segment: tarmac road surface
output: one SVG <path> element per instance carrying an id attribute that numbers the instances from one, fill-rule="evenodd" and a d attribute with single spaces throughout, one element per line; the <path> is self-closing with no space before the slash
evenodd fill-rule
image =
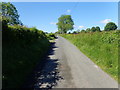
<path id="1" fill-rule="evenodd" d="M 95 64 L 86 56 L 75 46 L 67 40 L 62 37 L 58 36 L 58 38 L 54 41 L 57 42 L 53 44 L 52 49 L 52 50 L 48 56 L 47 62 L 44 67 L 42 71 L 40 76 L 37 79 L 37 81 L 35 85 L 36 88 L 72 88 L 118 88 L 118 83 L 106 73 L 102 70 Z"/>

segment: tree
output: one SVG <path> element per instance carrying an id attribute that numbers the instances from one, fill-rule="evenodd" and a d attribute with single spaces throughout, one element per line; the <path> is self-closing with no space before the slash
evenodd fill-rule
<path id="1" fill-rule="evenodd" d="M 77 34 L 77 31 L 73 31 L 73 34 Z"/>
<path id="2" fill-rule="evenodd" d="M 95 26 L 94 28 L 93 26 L 91 29 L 91 32 L 95 32 L 96 30 Z"/>
<path id="3" fill-rule="evenodd" d="M 71 32 L 68 32 L 68 34 L 71 34 Z"/>
<path id="4" fill-rule="evenodd" d="M 83 31 L 83 33 L 87 32 L 85 30 L 81 30 L 81 34 Z"/>
<path id="5" fill-rule="evenodd" d="M 74 23 L 71 17 L 71 15 L 62 15 L 62 16 L 58 18 L 58 23 L 56 25 L 58 26 L 58 30 L 62 33 L 67 33 L 68 30 L 72 30 L 73 28 Z"/>
<path id="6" fill-rule="evenodd" d="M 90 32 L 91 30 L 92 29 L 88 28 L 87 27 L 86 32 Z"/>
<path id="7" fill-rule="evenodd" d="M 105 32 L 106 31 L 116 30 L 117 29 L 117 25 L 113 22 L 109 22 L 109 24 L 108 22 L 104 28 Z"/>
<path id="8" fill-rule="evenodd" d="M 3 24 L 8 23 L 6 24 L 12 25 L 17 24 L 22 25 L 21 21 L 19 20 L 19 16 L 17 10 L 14 5 L 9 2 L 8 3 L 4 2 L 1 2 L 0 4 L 2 8 L 1 9 L 2 12 L 0 14 L 2 16 L 2 20 Z"/>
<path id="9" fill-rule="evenodd" d="M 96 29 L 96 31 L 100 32 L 101 31 L 99 26 L 97 26 Z"/>
<path id="10" fill-rule="evenodd" d="M 75 32 L 80 33 L 80 29 L 79 29 Z"/>

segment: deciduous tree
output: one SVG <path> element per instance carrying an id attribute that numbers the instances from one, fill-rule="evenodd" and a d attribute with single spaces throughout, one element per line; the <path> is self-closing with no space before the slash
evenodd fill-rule
<path id="1" fill-rule="evenodd" d="M 11 25 L 18 24 L 22 25 L 21 21 L 19 20 L 19 16 L 17 10 L 15 6 L 9 2 L 8 3 L 4 2 L 2 2 L 0 3 L 1 7 L 1 11 L 2 11 L 0 14 L 1 15 L 3 24 L 7 23 L 7 24 Z"/>
<path id="2" fill-rule="evenodd" d="M 95 26 L 94 28 L 93 26 L 91 29 L 91 32 L 95 32 L 96 30 Z"/>
<path id="3" fill-rule="evenodd" d="M 62 16 L 58 18 L 58 23 L 56 25 L 58 26 L 58 30 L 62 33 L 67 33 L 68 30 L 72 30 L 74 27 L 73 28 L 74 23 L 71 17 L 71 15 L 62 15 Z"/>
<path id="4" fill-rule="evenodd" d="M 105 32 L 106 31 L 116 30 L 117 29 L 117 25 L 113 22 L 109 22 L 109 24 L 108 22 L 104 28 Z"/>
<path id="5" fill-rule="evenodd" d="M 96 31 L 100 32 L 101 31 L 99 26 L 97 26 L 96 29 Z"/>
<path id="6" fill-rule="evenodd" d="M 90 32 L 91 30 L 92 29 L 88 28 L 87 27 L 86 32 Z"/>

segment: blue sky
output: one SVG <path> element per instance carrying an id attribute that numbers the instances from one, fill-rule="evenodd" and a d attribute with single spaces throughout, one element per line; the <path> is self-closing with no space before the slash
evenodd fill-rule
<path id="1" fill-rule="evenodd" d="M 98 26 L 102 29 L 103 29 L 107 22 L 112 21 L 116 23 L 117 25 L 118 21 L 118 3 L 116 2 L 78 2 L 80 3 L 76 2 L 12 2 L 12 3 L 17 9 L 20 16 L 20 20 L 24 23 L 23 24 L 29 27 L 35 26 L 37 28 L 46 32 L 53 32 L 57 31 L 57 26 L 54 24 L 58 22 L 58 19 L 62 14 L 71 15 L 75 25 L 73 26 L 75 27 L 73 31 L 76 30 L 80 29 L 80 30 L 88 28 L 91 28 L 93 26 Z"/>

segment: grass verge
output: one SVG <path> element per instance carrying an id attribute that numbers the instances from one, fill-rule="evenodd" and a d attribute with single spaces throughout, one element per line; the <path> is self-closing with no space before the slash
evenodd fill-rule
<path id="1" fill-rule="evenodd" d="M 119 43 L 118 42 L 120 39 L 118 36 L 119 36 L 120 32 L 118 31 L 112 31 L 110 32 L 102 32 L 88 33 L 72 34 L 62 34 L 61 36 L 67 39 L 79 48 L 80 50 L 81 51 L 86 55 L 95 63 L 100 67 L 106 72 L 110 75 L 116 80 L 118 80 L 118 47 Z"/>

